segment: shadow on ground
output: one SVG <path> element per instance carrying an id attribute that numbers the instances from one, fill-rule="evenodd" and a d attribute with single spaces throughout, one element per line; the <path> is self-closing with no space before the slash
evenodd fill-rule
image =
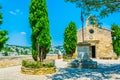
<path id="1" fill-rule="evenodd" d="M 112 64 L 108 65 L 102 64 L 97 65 L 100 66 L 96 69 L 82 69 L 78 68 L 80 69 L 76 68 L 59 68 L 57 74 L 55 74 L 52 76 L 48 76 L 47 75 L 48 79 L 57 80 L 61 80 L 70 79 L 75 80 L 85 78 L 87 78 L 91 80 L 101 80 L 105 79 L 108 80 L 112 78 L 113 79 L 112 77 L 114 77 L 110 74 L 113 74 L 120 75 L 120 64 Z M 120 80 L 120 76 L 116 77 L 114 79 Z"/>

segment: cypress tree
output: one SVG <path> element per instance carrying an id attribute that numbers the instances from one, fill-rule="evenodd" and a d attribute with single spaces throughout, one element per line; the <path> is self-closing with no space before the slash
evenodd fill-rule
<path id="1" fill-rule="evenodd" d="M 0 51 L 3 49 L 4 45 L 8 39 L 9 38 L 5 36 L 9 33 L 5 30 L 0 30 Z M 2 20 L 3 16 L 2 18 L 2 13 L 0 11 L 0 25 L 1 25 L 3 21 Z M 2 8 L 0 5 L 0 10 Z"/>
<path id="2" fill-rule="evenodd" d="M 64 34 L 64 48 L 66 52 L 66 54 L 70 56 L 71 58 L 76 49 L 77 39 L 77 33 L 76 26 L 74 22 L 70 22 L 67 28 L 65 29 Z"/>
<path id="3" fill-rule="evenodd" d="M 119 56 L 120 54 L 120 29 L 118 25 L 114 24 L 112 24 L 112 29 L 114 32 L 112 34 L 112 40 L 114 52 Z"/>
<path id="4" fill-rule="evenodd" d="M 38 56 L 39 58 L 42 63 L 43 59 L 47 58 L 46 57 L 46 54 L 49 52 L 51 44 L 51 40 L 49 26 L 48 14 L 47 9 L 46 0 L 31 0 L 30 7 L 30 13 L 29 17 L 30 25 L 32 29 L 32 38 L 31 36 L 32 40 L 31 38 L 32 42 L 32 56 L 35 61 L 37 61 Z"/>

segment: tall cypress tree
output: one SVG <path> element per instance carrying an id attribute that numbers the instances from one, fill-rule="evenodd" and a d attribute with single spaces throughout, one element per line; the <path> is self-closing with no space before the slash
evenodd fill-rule
<path id="1" fill-rule="evenodd" d="M 68 26 L 65 30 L 64 35 L 64 48 L 66 52 L 66 54 L 70 56 L 71 58 L 76 49 L 77 39 L 77 33 L 76 26 L 74 22 L 70 22 Z"/>
<path id="2" fill-rule="evenodd" d="M 38 56 L 40 60 L 40 61 L 44 61 L 42 60 L 46 58 L 46 55 L 49 51 L 51 44 L 51 40 L 49 26 L 48 14 L 47 9 L 46 0 L 31 0 L 30 7 L 30 12 L 29 19 L 32 30 L 32 38 L 31 36 L 32 40 L 32 55 L 34 60 L 37 61 Z"/>
<path id="3" fill-rule="evenodd" d="M 4 30 L 0 30 L 0 52 L 4 46 L 4 45 L 8 39 L 9 38 L 5 36 L 9 33 L 8 32 Z M 3 16 L 2 18 L 2 13 L 0 11 L 0 25 L 2 24 L 2 20 Z M 0 10 L 2 8 L 0 5 Z"/>
<path id="4" fill-rule="evenodd" d="M 119 56 L 120 54 L 120 29 L 118 25 L 114 24 L 112 24 L 112 29 L 114 32 L 112 34 L 113 47 L 115 53 Z"/>

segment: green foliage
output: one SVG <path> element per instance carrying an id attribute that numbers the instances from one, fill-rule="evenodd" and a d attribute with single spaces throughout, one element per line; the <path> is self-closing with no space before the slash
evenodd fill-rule
<path id="1" fill-rule="evenodd" d="M 92 14 L 94 16 L 96 16 L 99 22 L 98 23 L 99 26 L 101 27 L 102 24 L 101 19 L 105 17 L 109 16 L 109 14 L 112 14 L 116 12 L 120 12 L 120 0 L 64 0 L 65 2 L 69 2 L 74 3 L 78 6 L 77 7 L 81 8 L 81 15 L 82 27 L 84 23 L 84 19 L 85 21 L 84 17 L 85 18 L 89 15 Z"/>
<path id="2" fill-rule="evenodd" d="M 34 60 L 36 61 L 38 56 L 36 55 L 39 54 L 39 58 L 45 59 L 43 58 L 45 58 L 47 53 L 49 52 L 51 44 L 51 40 L 49 26 L 48 14 L 47 9 L 46 0 L 31 0 L 30 7 L 30 12 L 29 19 L 30 25 L 32 29 L 32 34 L 31 39 L 32 37 L 31 41 L 32 39 L 32 55 Z M 41 54 L 42 52 L 42 56 Z"/>
<path id="3" fill-rule="evenodd" d="M 65 30 L 64 35 L 64 48 L 66 52 L 66 54 L 71 55 L 71 58 L 76 49 L 77 39 L 77 33 L 76 26 L 74 22 L 70 22 L 68 26 Z"/>
<path id="4" fill-rule="evenodd" d="M 2 18 L 2 13 L 0 11 L 0 25 L 2 24 L 2 20 L 3 16 Z M 1 6 L 0 8 L 1 10 Z"/>
<path id="5" fill-rule="evenodd" d="M 4 52 L 4 56 L 8 56 L 8 52 Z"/>
<path id="6" fill-rule="evenodd" d="M 1 31 L 0 32 L 0 51 L 3 49 L 4 45 L 8 39 L 8 37 L 6 37 L 7 33 L 8 32 L 3 30 Z"/>
<path id="7" fill-rule="evenodd" d="M 68 56 L 67 55 L 63 55 L 63 59 L 68 59 Z"/>
<path id="8" fill-rule="evenodd" d="M 120 27 L 118 25 L 114 24 L 112 24 L 112 29 L 114 32 L 112 34 L 112 40 L 114 52 L 119 56 L 120 56 Z"/>
<path id="9" fill-rule="evenodd" d="M 8 32 L 4 30 L 0 30 L 0 51 L 3 49 L 4 45 L 8 39 L 9 38 L 5 36 L 9 33 Z M 2 13 L 0 11 L 0 25 L 2 24 L 2 20 L 3 16 L 2 18 Z M 2 8 L 0 5 L 0 10 Z"/>
<path id="10" fill-rule="evenodd" d="M 41 66 L 41 62 L 32 62 L 24 60 L 22 62 L 22 66 L 30 68 L 40 68 Z"/>
<path id="11" fill-rule="evenodd" d="M 54 63 L 50 62 L 52 63 L 47 63 L 42 66 L 47 67 L 49 68 L 54 67 Z"/>
<path id="12" fill-rule="evenodd" d="M 22 60 L 22 66 L 29 68 L 38 68 L 45 67 L 49 68 L 54 67 L 54 63 L 50 62 L 51 63 L 46 63 L 42 65 L 42 63 L 40 62 L 34 62 L 30 61 Z"/>
<path id="13" fill-rule="evenodd" d="M 2 24 L 2 13 L 0 13 L 0 24 Z"/>
<path id="14" fill-rule="evenodd" d="M 32 50 L 32 56 L 35 61 L 37 61 L 38 53 L 38 52 L 33 49 Z"/>
<path id="15" fill-rule="evenodd" d="M 65 0 L 65 2 L 67 2 L 76 3 L 77 7 L 83 8 L 83 13 L 86 15 L 88 15 L 92 13 L 93 14 L 98 16 L 102 18 L 109 15 L 110 13 L 119 12 L 120 10 L 120 1 L 118 0 Z M 95 13 L 96 11 L 97 13 L 98 14 Z"/>
<path id="16" fill-rule="evenodd" d="M 3 6 L 0 6 L 0 10 L 2 7 Z"/>

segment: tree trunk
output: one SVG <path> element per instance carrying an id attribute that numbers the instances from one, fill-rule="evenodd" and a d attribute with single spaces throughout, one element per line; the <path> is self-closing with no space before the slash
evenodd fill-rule
<path id="1" fill-rule="evenodd" d="M 41 49 L 41 62 L 43 62 L 43 49 Z"/>
<path id="2" fill-rule="evenodd" d="M 41 51 L 39 45 L 38 43 L 38 56 L 41 63 L 41 52 L 40 54 Z"/>
<path id="3" fill-rule="evenodd" d="M 73 54 L 68 54 L 69 59 L 72 59 Z"/>

